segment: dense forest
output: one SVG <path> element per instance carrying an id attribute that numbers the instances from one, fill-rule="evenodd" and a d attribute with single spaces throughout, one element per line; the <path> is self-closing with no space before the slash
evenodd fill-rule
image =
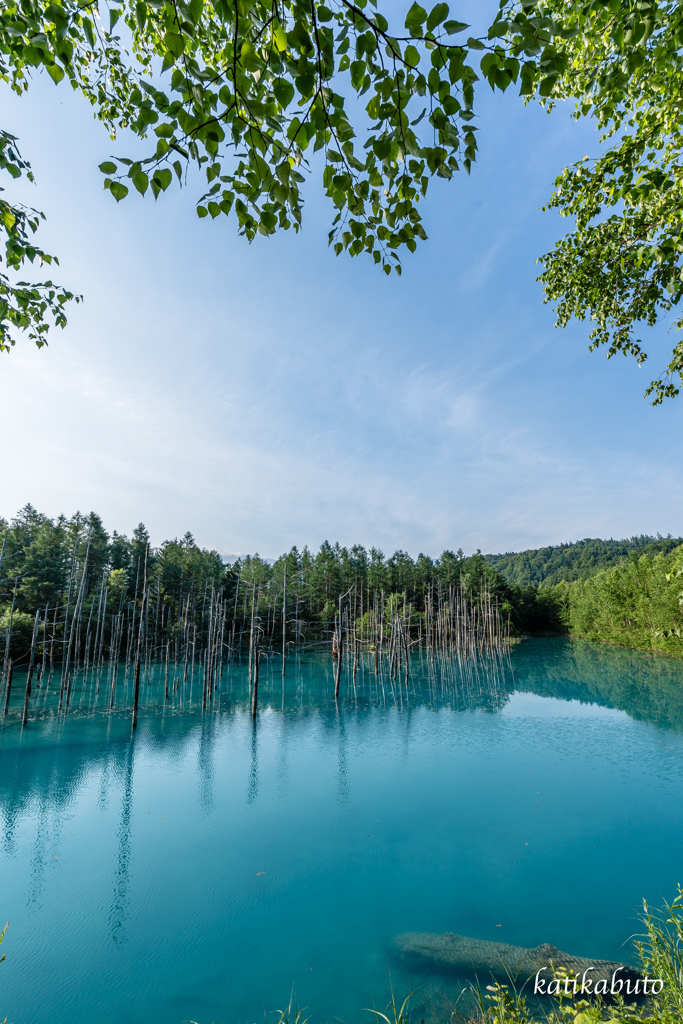
<path id="1" fill-rule="evenodd" d="M 512 587 L 479 553 L 467 558 L 462 551 L 445 551 L 437 560 L 420 554 L 416 560 L 400 550 L 388 558 L 377 548 L 343 547 L 325 542 L 318 552 L 294 548 L 273 562 L 254 553 L 227 565 L 218 552 L 200 548 L 190 533 L 153 547 L 142 523 L 129 538 L 115 531 L 108 535 L 97 513 L 51 519 L 27 504 L 9 523 L 0 519 L 0 640 L 5 678 L 10 660 L 17 664 L 40 660 L 42 672 L 58 670 L 68 680 L 69 672 L 85 672 L 94 665 L 173 660 L 174 670 L 184 674 L 198 656 L 213 672 L 225 659 L 249 649 L 250 668 L 257 651 L 328 644 L 334 653 L 357 644 L 384 651 L 395 668 L 414 643 L 443 648 L 495 645 L 534 628 L 537 611 L 533 588 Z"/>
<path id="2" fill-rule="evenodd" d="M 599 570 L 618 564 L 633 553 L 651 557 L 657 554 L 668 554 L 675 548 L 683 543 L 683 538 L 640 535 L 629 539 L 605 540 L 588 538 L 572 543 L 567 543 L 514 553 L 490 554 L 484 556 L 510 583 L 525 586 L 552 586 L 561 582 L 571 582 L 589 577 Z"/>
<path id="3" fill-rule="evenodd" d="M 328 645 L 333 653 L 361 649 L 385 652 L 394 671 L 415 644 L 470 651 L 531 633 L 563 633 L 683 655 L 683 549 L 674 538 L 639 537 L 628 541 L 587 541 L 513 555 L 489 556 L 446 550 L 437 558 L 398 551 L 387 557 L 380 549 L 324 543 L 317 552 L 294 548 L 274 561 L 253 554 L 227 565 L 218 552 L 198 547 L 190 533 L 153 547 L 143 523 L 128 537 L 115 531 L 109 535 L 97 513 L 50 519 L 27 504 L 10 522 L 0 519 L 0 654 L 3 680 L 10 666 L 40 661 L 42 673 L 56 671 L 63 677 L 107 664 L 173 661 L 173 672 L 187 674 L 189 661 L 201 660 L 206 672 L 219 670 L 224 660 L 248 650 L 250 673 L 258 652 Z"/>

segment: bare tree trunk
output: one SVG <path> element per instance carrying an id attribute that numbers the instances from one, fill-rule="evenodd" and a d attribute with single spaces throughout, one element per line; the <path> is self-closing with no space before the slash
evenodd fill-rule
<path id="1" fill-rule="evenodd" d="M 287 565 L 285 560 L 284 569 L 283 592 L 282 621 L 282 678 L 284 679 L 285 675 L 286 661 L 286 612 L 287 590 Z"/>
<path id="2" fill-rule="evenodd" d="M 7 673 L 7 679 L 4 709 L 4 715 L 6 715 L 9 707 L 13 673 L 12 660 L 9 658 Z"/>
<path id="3" fill-rule="evenodd" d="M 255 661 L 254 682 L 252 692 L 252 703 L 251 707 L 252 717 L 255 717 L 257 712 L 257 700 L 258 690 L 259 674 L 261 655 L 260 649 L 256 654 Z"/>
<path id="4" fill-rule="evenodd" d="M 132 728 L 134 731 L 137 727 L 140 680 L 140 663 L 141 647 L 147 590 L 147 565 L 148 545 L 146 545 L 144 569 L 142 604 L 141 609 L 135 660 L 134 691 L 134 702 L 132 722 Z"/>
<path id="5" fill-rule="evenodd" d="M 26 725 L 28 714 L 29 705 L 34 664 L 34 658 L 37 638 L 40 620 L 40 614 L 36 611 L 31 647 L 27 676 L 24 705 L 22 720 L 22 726 Z"/>

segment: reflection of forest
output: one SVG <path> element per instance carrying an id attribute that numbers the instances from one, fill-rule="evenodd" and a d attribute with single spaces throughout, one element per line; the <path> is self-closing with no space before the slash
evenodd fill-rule
<path id="1" fill-rule="evenodd" d="M 325 673 L 311 664 L 304 673 L 288 678 L 287 695 L 283 700 L 280 677 L 264 675 L 262 713 L 281 715 L 284 734 L 297 729 L 303 719 L 316 719 L 325 733 L 337 735 L 340 748 L 340 786 L 343 778 L 344 725 L 352 721 L 361 729 L 371 726 L 377 715 L 395 710 L 408 715 L 415 709 L 496 712 L 503 708 L 514 690 L 565 700 L 576 700 L 626 711 L 632 718 L 683 731 L 683 666 L 679 660 L 586 641 L 549 638 L 524 641 L 515 648 L 511 658 L 476 666 L 448 665 L 415 660 L 408 684 L 362 672 L 337 702 L 330 696 L 331 684 Z M 104 802 L 112 785 L 122 799 L 120 875 L 126 874 L 130 789 L 134 764 L 129 715 L 119 713 L 67 717 L 49 716 L 34 722 L 22 734 L 19 723 L 8 719 L 0 733 L 0 808 L 5 849 L 11 849 L 18 822 L 28 815 L 50 808 L 60 817 L 90 778 L 98 776 Z M 210 806 L 212 789 L 212 750 L 217 731 L 241 729 L 247 715 L 250 721 L 248 694 L 239 684 L 223 695 L 221 710 L 202 715 L 198 709 L 165 710 L 158 706 L 156 693 L 148 699 L 155 704 L 142 715 L 134 747 L 156 748 L 179 762 L 200 735 L 199 767 L 203 801 Z M 252 748 L 248 791 L 253 799 L 258 791 L 258 720 L 253 723 Z"/>
<path id="2" fill-rule="evenodd" d="M 218 709 L 202 715 L 200 708 L 163 708 L 163 684 L 152 682 L 145 696 L 149 701 L 134 739 L 131 735 L 130 717 L 127 713 L 66 715 L 46 714 L 22 731 L 18 718 L 6 719 L 0 733 L 0 817 L 4 850 L 11 854 L 22 823 L 32 817 L 38 822 L 33 859 L 32 899 L 37 899 L 47 880 L 52 853 L 81 793 L 95 786 L 99 807 L 115 807 L 117 851 L 109 905 L 109 929 L 114 943 L 125 943 L 129 906 L 129 872 L 136 768 L 140 754 L 179 763 L 195 751 L 201 804 L 209 814 L 214 800 L 214 762 L 219 736 L 227 740 L 228 749 L 239 744 L 246 726 L 249 732 L 249 756 L 243 783 L 249 804 L 258 800 L 263 714 L 276 721 L 280 755 L 303 726 L 325 736 L 324 743 L 336 746 L 338 799 L 343 804 L 348 796 L 347 734 L 350 727 L 361 733 L 375 730 L 378 716 L 399 713 L 408 737 L 415 709 L 428 713 L 478 711 L 494 715 L 506 705 L 514 691 L 620 709 L 634 718 L 683 731 L 683 666 L 679 660 L 583 641 L 552 638 L 524 641 L 514 649 L 512 656 L 469 664 L 415 658 L 409 680 L 375 676 L 364 667 L 355 680 L 347 679 L 341 698 L 335 702 L 329 660 L 308 664 L 288 677 L 286 695 L 279 674 L 264 672 L 261 711 L 255 720 L 251 717 L 248 692 L 240 677 L 227 684 Z"/>
<path id="3" fill-rule="evenodd" d="M 515 686 L 518 691 L 535 693 L 541 696 L 592 703 L 624 711 L 637 720 L 649 721 L 659 726 L 683 731 L 683 664 L 677 659 L 589 641 L 558 639 L 536 640 L 522 642 L 513 654 Z"/>

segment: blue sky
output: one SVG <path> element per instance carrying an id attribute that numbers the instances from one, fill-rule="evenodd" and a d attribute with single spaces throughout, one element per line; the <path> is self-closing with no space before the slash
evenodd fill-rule
<path id="1" fill-rule="evenodd" d="M 680 445 L 683 399 L 653 409 L 641 396 L 648 382 L 664 368 L 672 342 L 666 323 L 645 335 L 651 356 L 646 367 L 588 351 L 586 323 L 555 332 L 552 308 L 543 305 L 535 261 L 567 227 L 556 215 L 539 212 L 562 166 L 597 148 L 591 123 L 574 123 L 567 107 L 548 115 L 511 94 L 494 96 L 482 84 L 477 101 L 480 155 L 471 176 L 432 184 L 422 210 L 430 240 L 404 259 L 404 276 L 388 279 L 366 258 L 335 257 L 326 244 L 331 215 L 314 169 L 308 188 L 303 231 L 248 243 L 237 236 L 234 220 L 198 221 L 193 208 L 198 189 L 171 190 L 157 202 L 134 195 L 118 206 L 103 189 L 97 164 L 111 153 L 131 152 L 126 143 L 112 144 L 84 101 L 43 77 L 21 101 L 5 93 L 3 127 L 17 134 L 37 176 L 37 187 L 21 186 L 21 197 L 47 214 L 40 241 L 62 261 L 53 277 L 85 295 L 84 305 L 71 309 L 69 326 L 39 352 L 25 342 L 0 359 L 3 446 L 0 514 L 10 516 L 27 501 L 51 515 L 96 509 L 109 527 L 128 532 L 142 519 L 156 543 L 191 529 L 199 543 L 230 553 L 253 551 L 272 557 L 294 544 L 316 546 L 325 539 L 437 554 L 444 548 L 515 550 L 590 536 L 623 536 L 643 532 L 683 533 Z"/>

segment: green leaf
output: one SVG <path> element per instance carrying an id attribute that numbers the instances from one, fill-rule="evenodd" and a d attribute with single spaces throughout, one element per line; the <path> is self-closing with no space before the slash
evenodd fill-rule
<path id="1" fill-rule="evenodd" d="M 83 30 L 89 45 L 91 49 L 95 49 L 95 37 L 93 29 L 92 23 L 88 17 L 85 17 L 83 21 Z"/>
<path id="2" fill-rule="evenodd" d="M 315 76 L 312 72 L 298 76 L 295 80 L 296 86 L 303 98 L 307 99 L 312 95 L 315 87 Z"/>
<path id="3" fill-rule="evenodd" d="M 540 95 L 546 97 L 550 95 L 558 77 L 554 75 L 549 75 L 542 80 L 538 89 Z"/>
<path id="4" fill-rule="evenodd" d="M 361 88 L 365 75 L 366 65 L 364 61 L 353 61 L 350 66 L 351 82 L 353 88 L 357 90 Z"/>
<path id="5" fill-rule="evenodd" d="M 167 168 L 156 170 L 152 178 L 152 182 L 160 189 L 165 192 L 172 180 L 172 171 Z"/>
<path id="6" fill-rule="evenodd" d="M 147 174 L 143 172 L 140 172 L 132 176 L 132 181 L 134 186 L 140 194 L 144 195 L 148 187 L 148 178 Z"/>
<path id="7" fill-rule="evenodd" d="M 204 207 L 199 204 L 196 208 L 199 218 L 203 218 L 208 216 L 208 210 Z"/>
<path id="8" fill-rule="evenodd" d="M 454 35 L 470 27 L 467 23 L 463 23 L 455 20 L 449 20 L 445 22 L 444 27 L 445 32 L 449 35 Z"/>
<path id="9" fill-rule="evenodd" d="M 252 42 L 246 39 L 242 45 L 240 54 L 242 63 L 247 70 L 254 71 L 259 70 L 262 66 L 262 62 Z"/>
<path id="10" fill-rule="evenodd" d="M 176 59 L 182 55 L 184 51 L 184 44 L 182 36 L 174 32 L 166 32 L 163 41 L 166 50 Z"/>
<path id="11" fill-rule="evenodd" d="M 466 44 L 470 49 L 479 50 L 483 50 L 486 48 L 485 43 L 473 37 L 469 37 Z"/>
<path id="12" fill-rule="evenodd" d="M 110 183 L 109 189 L 117 202 L 117 203 L 124 199 L 128 193 L 128 188 L 120 182 L 114 181 Z"/>
<path id="13" fill-rule="evenodd" d="M 419 5 L 415 0 L 407 13 L 405 21 L 405 26 L 407 29 L 421 27 L 423 23 L 427 20 L 427 11 Z"/>
<path id="14" fill-rule="evenodd" d="M 98 166 L 101 172 L 107 175 L 115 174 L 117 171 L 117 165 L 111 161 L 105 161 Z"/>
<path id="15" fill-rule="evenodd" d="M 267 233 L 271 233 L 277 228 L 277 218 L 275 214 L 265 210 L 261 215 L 261 224 Z"/>
<path id="16" fill-rule="evenodd" d="M 405 50 L 404 54 L 404 58 L 407 64 L 414 68 L 417 67 L 420 61 L 420 55 L 418 50 L 412 45 L 408 45 Z"/>
<path id="17" fill-rule="evenodd" d="M 188 6 L 191 18 L 195 25 L 199 23 L 203 10 L 204 4 L 204 0 L 190 0 Z"/>
<path id="18" fill-rule="evenodd" d="M 294 96 L 294 88 L 289 80 L 281 78 L 276 78 L 273 82 L 272 86 L 275 97 L 283 109 L 287 108 Z"/>
<path id="19" fill-rule="evenodd" d="M 279 25 L 273 30 L 273 37 L 277 47 L 280 52 L 286 51 L 287 47 L 287 38 L 284 29 Z"/>
<path id="20" fill-rule="evenodd" d="M 430 13 L 427 22 L 427 27 L 428 31 L 432 31 L 439 25 L 447 19 L 449 12 L 448 4 L 441 2 L 443 3 L 437 3 Z"/>
<path id="21" fill-rule="evenodd" d="M 57 84 L 64 78 L 64 72 L 62 68 L 55 63 L 53 64 L 46 64 L 46 69 L 49 75 L 53 81 Z"/>

